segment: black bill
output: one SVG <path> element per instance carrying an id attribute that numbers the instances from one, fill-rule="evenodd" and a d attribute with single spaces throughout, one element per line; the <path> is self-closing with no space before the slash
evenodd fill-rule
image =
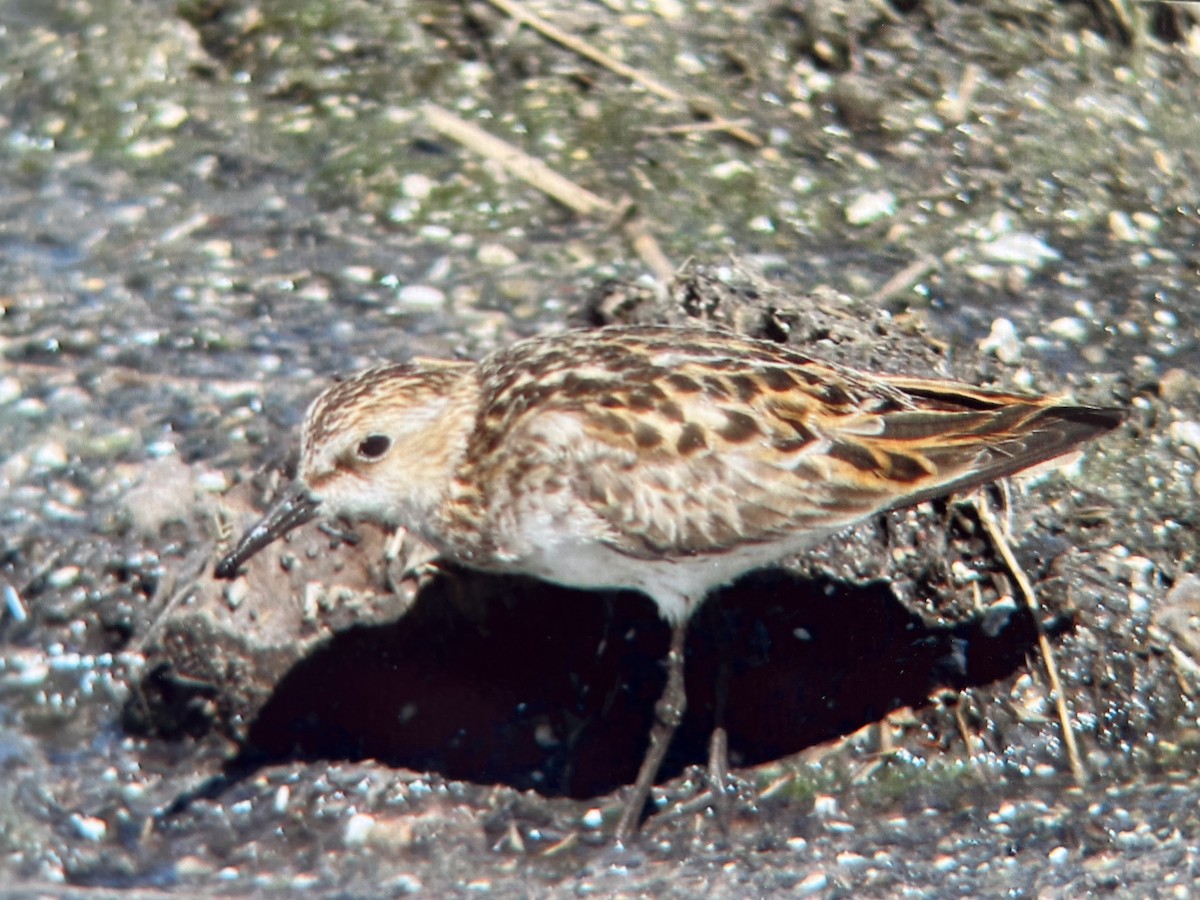
<path id="1" fill-rule="evenodd" d="M 313 498 L 306 487 L 295 481 L 262 519 L 245 534 L 230 553 L 220 560 L 215 569 L 215 576 L 220 579 L 235 578 L 240 567 L 260 550 L 290 531 L 315 517 L 320 502 Z"/>

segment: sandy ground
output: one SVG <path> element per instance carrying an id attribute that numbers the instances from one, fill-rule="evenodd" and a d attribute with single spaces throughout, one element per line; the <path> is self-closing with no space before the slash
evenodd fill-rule
<path id="1" fill-rule="evenodd" d="M 396 895 L 835 896 L 1190 896 L 1197 883 L 1197 505 L 1200 422 L 1197 327 L 1200 40 L 1196 14 L 1181 6 L 1102 3 L 538 4 L 538 14 L 678 92 L 681 100 L 593 63 L 483 3 L 9 2 L 0 36 L 0 814 L 0 893 L 5 896 L 282 894 Z M 286 467 L 306 401 L 334 376 L 382 359 L 483 354 L 522 335 L 577 323 L 697 320 L 733 327 L 870 369 L 942 374 L 1128 407 L 1127 423 L 1070 466 L 1011 486 L 1012 532 L 1020 561 L 1037 583 L 1041 613 L 1025 610 L 970 510 L 940 502 L 868 523 L 806 558 L 743 580 L 707 603 L 688 645 L 689 714 L 667 765 L 661 807 L 635 846 L 616 850 L 604 838 L 643 749 L 668 633 L 644 597 L 580 592 L 449 569 L 419 581 L 385 557 L 385 534 L 303 532 L 230 586 L 210 579 L 214 554 L 263 507 Z M 581 215 L 435 127 L 430 102 L 521 149 L 604 201 Z M 1073 777 L 1036 640 L 1039 626 L 1053 643 L 1087 781 Z M 726 723 L 735 770 L 716 803 L 702 767 L 713 723 Z M 669 290 L 654 290 L 636 232 L 653 238 L 672 267 L 694 261 Z"/>

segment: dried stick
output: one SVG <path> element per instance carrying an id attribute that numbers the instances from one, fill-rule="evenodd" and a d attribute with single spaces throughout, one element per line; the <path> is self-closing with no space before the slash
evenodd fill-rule
<path id="1" fill-rule="evenodd" d="M 1041 621 L 1041 611 L 1032 583 L 1016 559 L 1002 528 L 986 498 L 977 494 L 971 501 L 988 536 L 1015 582 L 1027 607 L 1032 614 L 1038 638 L 1039 648 L 1060 722 L 1064 742 L 1073 776 L 1077 785 L 1081 786 L 1087 783 L 1087 774 L 1075 737 L 1052 646 L 1047 637 Z"/>
<path id="2" fill-rule="evenodd" d="M 426 120 L 433 129 L 479 155 L 496 162 L 513 175 L 583 216 L 599 215 L 619 224 L 622 233 L 645 264 L 662 281 L 670 279 L 676 271 L 640 218 L 633 214 L 630 205 L 619 206 L 587 190 L 554 171 L 542 161 L 434 104 L 425 104 L 422 109 Z"/>
<path id="3" fill-rule="evenodd" d="M 658 97 L 682 104 L 696 111 L 704 111 L 718 128 L 733 137 L 753 147 L 761 147 L 764 143 L 759 137 L 740 125 L 716 114 L 706 112 L 718 106 L 713 98 L 698 96 L 688 97 L 648 73 L 623 63 L 583 40 L 560 29 L 531 12 L 515 0 L 487 0 L 495 7 L 518 22 L 531 28 L 546 38 L 587 59 L 641 86 Z"/>
<path id="4" fill-rule="evenodd" d="M 936 257 L 929 255 L 924 255 L 914 260 L 886 281 L 870 298 L 872 305 L 878 306 L 909 290 L 922 279 L 939 268 L 939 263 Z"/>

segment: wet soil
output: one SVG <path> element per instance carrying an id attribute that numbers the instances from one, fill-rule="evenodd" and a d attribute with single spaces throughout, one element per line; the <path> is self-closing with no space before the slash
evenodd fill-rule
<path id="1" fill-rule="evenodd" d="M 277 894 L 301 889 L 347 895 L 853 895 L 1188 896 L 1198 881 L 1198 548 L 1200 212 L 1199 17 L 1185 5 L 1100 3 L 538 4 L 538 13 L 694 98 L 667 101 L 512 22 L 490 4 L 108 0 L 54 4 L 9 0 L 0 36 L 0 792 L 0 891 L 4 896 Z M 1038 586 L 1040 611 L 1024 609 L 971 510 L 949 500 L 868 522 L 808 557 L 741 580 L 706 603 L 688 643 L 689 713 L 665 769 L 661 808 L 634 846 L 615 850 L 605 837 L 641 755 L 669 635 L 640 595 L 582 592 L 448 568 L 413 576 L 370 528 L 302 532 L 263 555 L 232 585 L 211 579 L 213 558 L 268 500 L 288 467 L 305 402 L 333 377 L 383 359 L 481 355 L 522 335 L 578 324 L 699 321 L 742 330 L 868 369 L 945 375 L 1128 407 L 1127 422 L 1065 469 L 1016 482 L 1007 498 L 1017 555 Z M 432 129 L 421 111 L 429 101 L 474 122 L 639 217 L 683 275 L 656 286 L 616 223 L 577 215 Z M 1088 776 L 1073 779 L 1035 638 L 1050 635 Z M 713 725 L 727 729 L 733 773 L 717 793 L 703 771 Z M 761 147 L 709 127 L 713 109 L 745 126 Z"/>

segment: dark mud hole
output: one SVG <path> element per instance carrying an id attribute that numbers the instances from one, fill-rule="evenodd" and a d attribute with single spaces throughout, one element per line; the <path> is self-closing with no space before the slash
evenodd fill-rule
<path id="1" fill-rule="evenodd" d="M 670 632 L 647 598 L 631 592 L 579 592 L 523 578 L 488 576 L 456 569 L 437 576 L 403 618 L 391 624 L 353 627 L 337 634 L 283 676 L 249 728 L 238 755 L 226 764 L 226 774 L 237 781 L 265 765 L 290 760 L 375 759 L 392 766 L 581 799 L 609 793 L 634 779 L 665 677 L 661 664 Z M 692 623 L 687 650 L 688 709 L 659 779 L 664 782 L 690 765 L 706 763 L 710 736 L 718 724 L 727 728 L 732 764 L 750 767 L 854 731 L 898 708 L 924 706 L 941 687 L 956 690 L 1000 681 L 1024 665 L 1035 650 L 1036 628 L 1028 610 L 941 626 L 928 624 L 901 604 L 884 581 L 859 585 L 768 570 L 752 574 L 712 596 Z M 180 709 L 212 691 L 210 685 L 173 680 L 161 667 L 146 678 L 141 699 Z M 216 796 L 230 780 L 222 775 L 204 789 Z"/>

